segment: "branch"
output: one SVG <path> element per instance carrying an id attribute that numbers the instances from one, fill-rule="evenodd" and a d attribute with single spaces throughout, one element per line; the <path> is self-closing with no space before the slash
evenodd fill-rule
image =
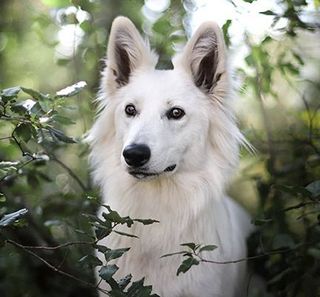
<path id="1" fill-rule="evenodd" d="M 275 251 L 266 252 L 266 253 L 254 256 L 244 258 L 236 259 L 238 260 L 220 261 L 208 260 L 198 256 L 201 262 L 207 263 L 218 264 L 233 264 L 242 262 L 247 261 L 258 259 L 264 257 L 277 254 L 281 254 L 291 252 L 297 249 L 299 247 L 296 247 L 292 249 L 287 249 Z"/>
<path id="2" fill-rule="evenodd" d="M 313 201 L 309 202 L 302 202 L 298 204 L 285 208 L 280 211 L 284 212 L 289 211 L 294 209 L 298 209 L 311 204 L 311 205 L 314 204 L 319 204 L 319 201 Z"/>
<path id="3" fill-rule="evenodd" d="M 75 241 L 73 242 L 69 242 L 65 243 L 55 246 L 27 246 L 23 245 L 24 248 L 26 249 L 30 249 L 47 250 L 56 250 L 58 249 L 67 247 L 73 245 L 92 245 L 96 243 L 98 241 Z"/>
<path id="4" fill-rule="evenodd" d="M 28 247 L 22 245 L 12 240 L 8 239 L 7 238 L 6 242 L 14 246 L 23 250 L 29 254 L 33 256 L 43 263 L 51 269 L 56 272 L 77 282 L 81 283 L 86 286 L 97 289 L 101 292 L 110 296 L 110 295 L 107 291 L 100 288 L 95 284 L 88 282 L 77 277 L 60 269 L 53 265 L 43 258 L 32 251 L 29 250 Z"/>
<path id="5" fill-rule="evenodd" d="M 66 170 L 71 177 L 75 180 L 84 192 L 88 191 L 87 190 L 87 188 L 77 175 L 73 172 L 71 168 L 70 168 L 65 164 L 63 162 L 56 158 L 57 157 L 51 154 L 51 159 L 57 163 Z"/>

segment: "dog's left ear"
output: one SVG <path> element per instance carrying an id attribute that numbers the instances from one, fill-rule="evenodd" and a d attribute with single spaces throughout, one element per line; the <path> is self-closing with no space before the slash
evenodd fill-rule
<path id="1" fill-rule="evenodd" d="M 175 67 L 182 67 L 190 73 L 196 86 L 208 93 L 216 93 L 217 91 L 218 84 L 224 89 L 226 82 L 227 84 L 226 69 L 225 44 L 222 31 L 216 23 L 212 22 L 204 22 L 198 29 L 189 41 L 181 55 L 174 61 Z"/>

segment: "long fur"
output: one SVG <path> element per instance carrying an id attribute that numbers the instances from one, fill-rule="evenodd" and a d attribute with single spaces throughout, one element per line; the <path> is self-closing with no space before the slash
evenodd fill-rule
<path id="1" fill-rule="evenodd" d="M 219 248 L 212 252 L 204 252 L 203 256 L 208 259 L 219 261 L 239 259 L 246 256 L 246 238 L 250 230 L 249 216 L 236 203 L 226 196 L 225 189 L 238 162 L 238 149 L 244 139 L 236 124 L 232 109 L 229 103 L 230 95 L 228 74 L 226 64 L 224 43 L 221 31 L 215 23 L 209 22 L 203 24 L 187 44 L 184 51 L 174 59 L 174 70 L 155 70 L 157 58 L 128 18 L 119 17 L 114 22 L 111 30 L 107 55 L 107 66 L 103 72 L 99 97 L 100 112 L 88 136 L 91 147 L 90 161 L 93 169 L 94 180 L 101 187 L 103 202 L 124 215 L 129 215 L 134 218 L 156 218 L 160 223 L 147 226 L 135 224 L 130 231 L 140 238 L 136 239 L 111 234 L 102 243 L 111 248 L 131 247 L 130 251 L 116 262 L 120 269 L 117 273 L 119 278 L 131 272 L 135 280 L 146 276 L 146 282 L 153 285 L 154 292 L 163 297 L 239 297 L 244 286 L 246 270 L 244 263 L 220 265 L 202 263 L 185 274 L 176 276 L 176 271 L 183 258 L 179 256 L 159 259 L 162 255 L 179 250 L 179 244 L 186 242 L 216 244 Z M 123 147 L 136 142 L 149 144 L 151 151 L 151 157 L 147 170 L 160 173 L 156 178 L 140 180 L 130 175 L 122 155 Z M 167 120 L 164 111 L 173 106 L 183 107 L 186 114 L 180 121 Z M 124 106 L 129 103 L 135 104 L 140 113 L 133 119 L 124 115 Z M 165 173 L 164 169 L 173 164 L 177 165 L 175 172 Z"/>

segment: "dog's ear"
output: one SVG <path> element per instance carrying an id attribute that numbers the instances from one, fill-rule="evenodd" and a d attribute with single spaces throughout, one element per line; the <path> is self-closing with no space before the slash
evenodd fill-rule
<path id="1" fill-rule="evenodd" d="M 111 29 L 108 46 L 107 55 L 107 76 L 108 84 L 114 84 L 116 88 L 128 84 L 131 73 L 139 68 L 146 67 L 153 67 L 156 63 L 156 57 L 150 49 L 147 43 L 143 39 L 133 23 L 127 17 L 117 17 L 113 22 Z"/>
<path id="2" fill-rule="evenodd" d="M 189 41 L 181 55 L 174 62 L 175 66 L 181 67 L 181 66 L 191 73 L 193 79 L 196 86 L 209 93 L 215 93 L 219 83 L 221 87 L 225 87 L 225 83 L 227 83 L 226 70 L 225 44 L 222 32 L 218 25 L 213 22 L 204 22 L 198 29 Z"/>

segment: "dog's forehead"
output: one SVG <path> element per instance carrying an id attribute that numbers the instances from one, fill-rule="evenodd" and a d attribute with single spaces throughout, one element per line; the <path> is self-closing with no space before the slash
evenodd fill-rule
<path id="1" fill-rule="evenodd" d="M 139 72 L 134 75 L 131 80 L 128 86 L 131 92 L 138 97 L 144 98 L 148 98 L 148 100 L 163 98 L 172 99 L 181 99 L 181 97 L 185 97 L 185 93 L 189 93 L 195 88 L 193 83 L 191 79 L 184 73 L 174 70 L 152 70 L 145 72 Z"/>

